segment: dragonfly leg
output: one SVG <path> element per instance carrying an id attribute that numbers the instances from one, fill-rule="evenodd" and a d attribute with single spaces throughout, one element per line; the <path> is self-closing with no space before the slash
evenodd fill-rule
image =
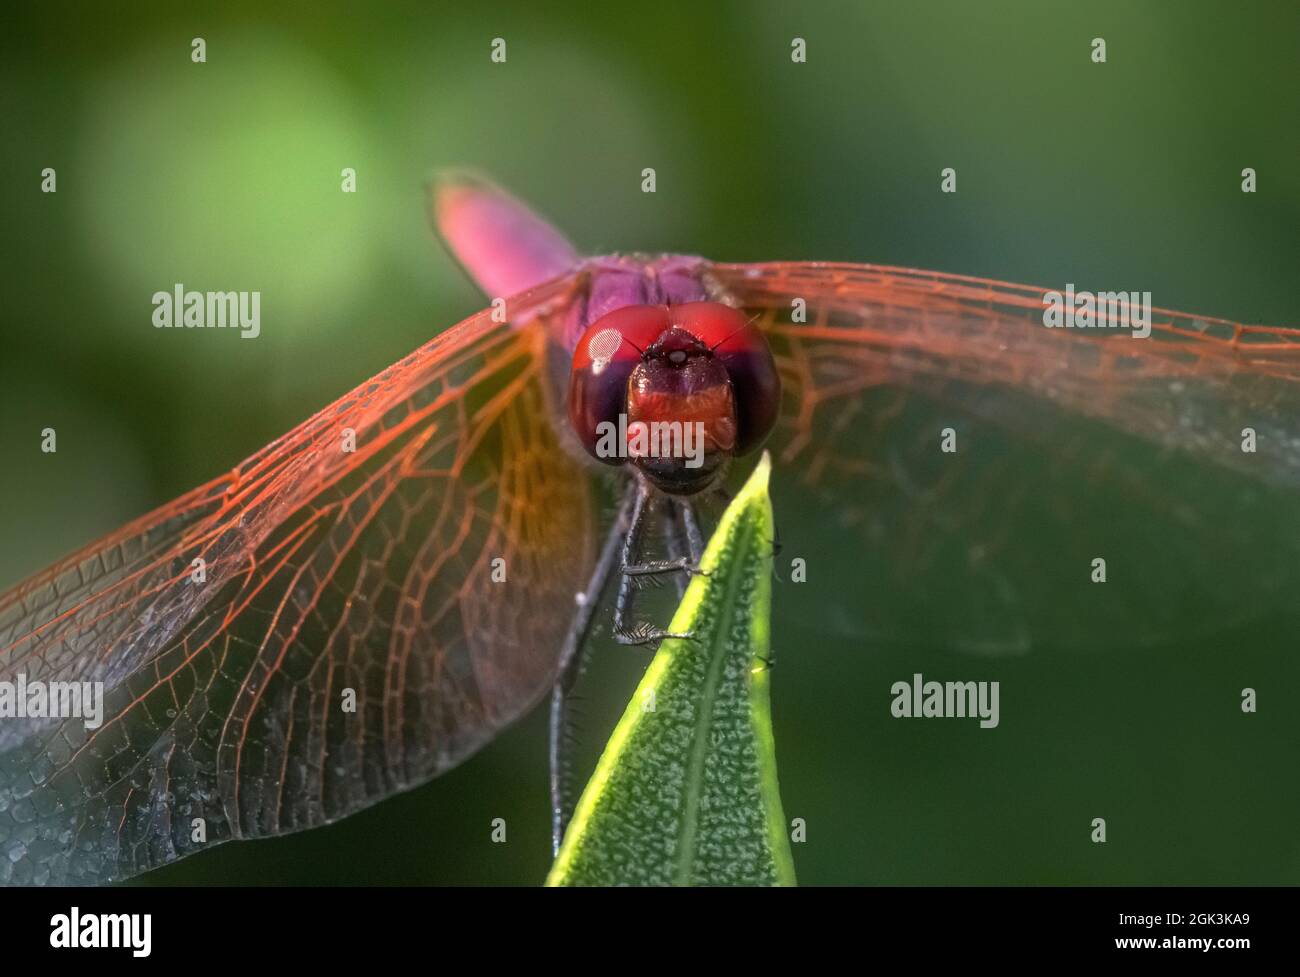
<path id="1" fill-rule="evenodd" d="M 620 586 L 615 615 L 615 637 L 623 644 L 649 644 L 667 637 L 690 637 L 670 634 L 645 624 L 624 629 L 623 622 L 630 611 L 635 590 L 631 575 L 625 571 L 638 552 L 651 496 L 649 489 L 638 480 L 629 485 L 586 590 L 576 596 L 576 612 L 562 651 L 559 673 L 552 693 L 549 749 L 553 855 L 557 854 L 571 815 L 565 755 L 569 711 L 573 688 L 582 668 L 582 653 L 601 594 L 621 554 Z M 667 499 L 664 506 L 664 541 L 670 561 L 697 567 L 704 547 L 693 506 L 687 501 Z M 679 599 L 684 594 L 689 574 L 676 580 Z"/>
<path id="2" fill-rule="evenodd" d="M 631 516 L 623 546 L 620 567 L 620 584 L 614 612 L 614 638 L 620 644 L 637 646 L 657 643 L 665 638 L 684 638 L 690 635 L 672 633 L 648 624 L 628 625 L 627 620 L 631 613 L 635 592 L 635 580 L 642 565 L 637 562 L 652 494 L 649 484 L 637 478 Z M 674 565 L 673 569 L 686 569 Z"/>
<path id="3" fill-rule="evenodd" d="M 683 571 L 687 577 L 694 575 L 708 575 L 688 557 L 682 556 L 667 560 L 645 562 L 624 567 L 622 572 L 629 577 L 655 576 L 678 571 Z"/>
<path id="4" fill-rule="evenodd" d="M 675 500 L 674 504 L 678 511 L 679 517 L 684 530 L 688 548 L 688 557 L 697 568 L 703 556 L 704 543 L 693 503 L 687 500 Z"/>
<path id="5" fill-rule="evenodd" d="M 771 572 L 773 579 L 783 583 L 785 579 L 780 576 L 780 569 L 779 564 L 776 558 L 779 557 L 783 546 L 780 535 L 779 526 L 774 519 L 773 524 L 773 537 L 770 544 L 773 560 Z"/>
<path id="6" fill-rule="evenodd" d="M 668 559 L 656 561 L 645 561 L 624 566 L 621 570 L 625 576 L 650 577 L 681 571 L 684 575 L 675 580 L 679 598 L 684 594 L 686 584 L 690 577 L 696 575 L 708 575 L 699 566 L 698 527 L 692 522 L 688 523 L 683 520 L 683 512 L 690 512 L 689 504 L 670 498 L 664 498 L 662 507 L 663 533 Z"/>
<path id="7" fill-rule="evenodd" d="M 685 554 L 686 542 L 677 515 L 676 501 L 666 497 L 663 508 L 663 533 L 665 550 L 670 560 L 690 559 Z M 685 594 L 689 574 L 677 577 L 674 580 L 679 602 Z"/>
<path id="8" fill-rule="evenodd" d="M 552 694 L 549 730 L 549 762 L 553 855 L 557 854 L 571 813 L 567 780 L 569 768 L 565 755 L 573 688 L 582 669 L 583 651 L 600 598 L 617 562 L 634 501 L 634 488 L 630 487 L 625 494 L 616 518 L 606 539 L 586 589 L 575 595 L 575 613 L 561 652 L 559 668 Z"/>
<path id="9" fill-rule="evenodd" d="M 681 571 L 684 575 L 674 580 L 679 598 L 683 595 L 688 581 L 691 576 L 708 574 L 698 566 L 702 550 L 698 527 L 691 504 L 666 496 L 662 501 L 662 522 L 664 543 L 668 558 L 664 560 L 629 563 L 621 568 L 623 575 L 633 577 L 652 577 Z"/>

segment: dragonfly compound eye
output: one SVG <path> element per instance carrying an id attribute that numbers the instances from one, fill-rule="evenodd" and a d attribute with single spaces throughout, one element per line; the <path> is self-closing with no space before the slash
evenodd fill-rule
<path id="1" fill-rule="evenodd" d="M 698 338 L 726 371 L 734 396 L 737 427 L 733 454 L 744 455 L 757 449 L 772 430 L 780 407 L 781 387 L 774 360 L 765 336 L 740 310 L 719 303 L 699 302 L 672 307 L 673 324 Z"/>
<path id="2" fill-rule="evenodd" d="M 634 370 L 642 361 L 644 353 L 669 327 L 669 312 L 666 306 L 628 306 L 606 314 L 588 327 L 575 347 L 569 385 L 568 404 L 570 424 L 588 453 L 601 462 L 617 466 L 627 461 L 627 455 L 619 449 L 620 437 L 609 438 L 611 427 L 617 433 L 621 418 L 626 429 L 628 383 Z"/>

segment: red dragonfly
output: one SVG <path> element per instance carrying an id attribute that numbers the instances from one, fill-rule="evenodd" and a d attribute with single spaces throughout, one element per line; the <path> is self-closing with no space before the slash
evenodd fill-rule
<path id="1" fill-rule="evenodd" d="M 547 223 L 487 181 L 455 175 L 434 184 L 432 217 L 452 252 L 495 302 L 333 403 L 230 471 L 50 567 L 0 597 L 0 682 L 103 682 L 103 723 L 90 729 L 83 719 L 0 718 L 0 882 L 81 883 L 127 878 L 225 840 L 272 836 L 328 823 L 438 775 L 465 759 L 550 693 L 554 732 L 563 725 L 567 685 L 610 578 L 620 577 L 614 632 L 624 640 L 654 642 L 663 632 L 630 619 L 631 580 L 639 574 L 689 574 L 702 541 L 698 505 L 765 440 L 774 457 L 776 513 L 795 512 L 806 530 L 794 543 L 818 581 L 817 626 L 883 640 L 937 641 L 983 653 L 1015 653 L 1033 646 L 1155 641 L 1284 608 L 1300 548 L 1296 487 L 1300 480 L 1300 332 L 1155 310 L 1149 339 L 1102 330 L 1043 328 L 1043 289 L 902 268 L 817 262 L 723 264 L 692 257 L 627 254 L 585 260 Z M 594 425 L 615 411 L 650 420 L 678 413 L 705 426 L 704 461 L 688 472 L 678 459 L 593 457 Z M 637 562 L 651 523 L 658 525 L 665 559 Z M 1115 583 L 1089 586 L 1090 560 L 1108 555 Z M 627 485 L 615 509 L 600 503 L 611 479 Z M 563 828 L 563 798 L 555 797 L 555 831 Z"/>

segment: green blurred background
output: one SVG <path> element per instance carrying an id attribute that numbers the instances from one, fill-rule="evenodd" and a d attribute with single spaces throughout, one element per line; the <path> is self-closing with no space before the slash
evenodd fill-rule
<path id="1" fill-rule="evenodd" d="M 1035 283 L 1089 282 L 1152 290 L 1158 303 L 1241 320 L 1300 325 L 1294 292 L 1300 210 L 1300 97 L 1295 56 L 1300 10 L 1295 3 L 782 3 L 544 4 L 303 4 L 275 13 L 249 2 L 14 8 L 0 44 L 4 241 L 0 270 L 0 587 L 224 470 L 338 395 L 476 309 L 481 299 L 432 239 L 423 210 L 421 179 L 436 165 L 484 169 L 555 219 L 585 251 L 684 251 L 732 261 L 813 258 L 890 263 Z M 1279 690 L 1300 688 L 1294 617 L 1285 616 L 1143 655 L 1030 656 L 999 662 L 830 640 L 778 607 L 775 724 L 786 815 L 808 821 L 808 841 L 794 849 L 800 882 L 1232 882 L 1300 879 L 1300 797 L 1293 772 L 1300 726 Z M 152 875 L 154 881 L 540 882 L 549 864 L 544 717 L 540 710 L 455 772 L 337 825 L 285 839 L 222 847 Z M 1008 703 L 996 737 L 968 723 L 900 724 L 861 690 L 882 689 L 919 668 L 943 677 L 992 678 L 1045 694 Z M 262 290 L 262 337 L 153 329 L 149 295 L 172 285 Z M 644 657 L 624 652 L 588 694 L 591 753 L 630 692 Z M 1245 733 L 1231 688 L 1275 689 Z M 1088 843 L 1088 821 L 1101 814 L 1112 825 L 1107 846 Z M 39 454 L 37 431 L 58 429 L 58 454 Z M 957 168 L 958 194 L 937 193 L 940 169 Z M 490 63 L 489 43 L 500 35 L 509 44 L 506 64 Z M 359 193 L 338 192 L 342 167 L 356 167 Z M 1240 193 L 1242 167 L 1258 171 L 1259 193 Z M 190 63 L 190 38 L 207 40 L 207 64 Z M 40 171 L 57 169 L 58 193 L 39 193 Z M 1107 39 L 1108 64 L 1088 60 L 1094 36 Z M 644 166 L 658 170 L 657 194 L 639 192 Z M 807 39 L 808 63 L 790 62 L 793 36 Z M 509 843 L 490 843 L 490 821 L 503 816 Z"/>

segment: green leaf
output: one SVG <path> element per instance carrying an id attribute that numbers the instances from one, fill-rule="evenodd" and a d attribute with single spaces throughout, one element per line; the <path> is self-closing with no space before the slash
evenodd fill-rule
<path id="1" fill-rule="evenodd" d="M 771 463 L 765 453 L 749 480 L 725 512 L 701 560 L 707 576 L 694 576 L 668 630 L 693 634 L 691 640 L 664 640 L 612 736 L 579 802 L 547 885 L 678 884 L 794 884 L 794 871 L 778 789 L 769 703 L 769 653 L 773 520 L 767 489 Z"/>

